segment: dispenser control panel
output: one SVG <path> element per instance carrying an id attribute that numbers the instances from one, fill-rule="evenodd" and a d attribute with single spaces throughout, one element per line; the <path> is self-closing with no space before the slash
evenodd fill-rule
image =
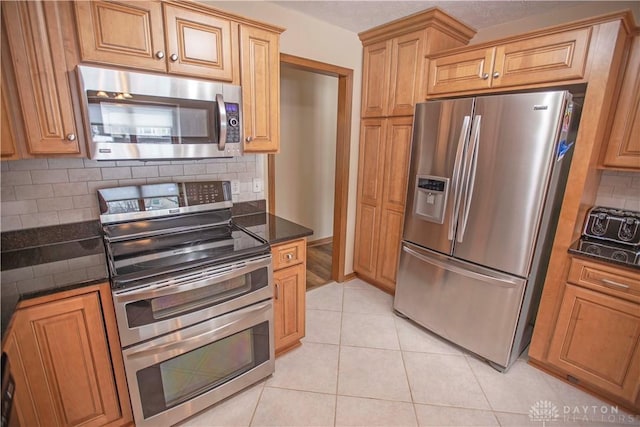
<path id="1" fill-rule="evenodd" d="M 419 175 L 416 180 L 415 209 L 415 214 L 426 221 L 442 224 L 444 221 L 444 215 L 446 207 L 449 183 L 449 178 Z"/>

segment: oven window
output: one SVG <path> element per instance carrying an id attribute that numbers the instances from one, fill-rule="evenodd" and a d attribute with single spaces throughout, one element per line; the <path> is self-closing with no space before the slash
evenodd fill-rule
<path id="1" fill-rule="evenodd" d="M 209 285 L 189 290 L 181 291 L 168 295 L 133 302 L 126 305 L 127 320 L 130 328 L 138 327 L 159 321 L 176 317 L 213 306 L 237 297 L 268 286 L 268 268 L 264 267 L 241 276 L 219 281 Z"/>
<path id="2" fill-rule="evenodd" d="M 268 321 L 203 346 L 191 351 L 140 370 L 136 374 L 144 418 L 148 418 L 191 399 L 235 378 L 269 360 L 269 330 Z"/>
<path id="3" fill-rule="evenodd" d="M 217 129 L 214 112 L 216 106 L 214 101 L 199 101 L 126 94 L 87 91 L 91 135 L 94 142 L 160 144 L 203 144 L 210 143 L 216 139 Z"/>

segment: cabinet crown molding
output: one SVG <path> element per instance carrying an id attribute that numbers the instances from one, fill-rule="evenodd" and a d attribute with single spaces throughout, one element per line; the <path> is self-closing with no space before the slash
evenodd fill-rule
<path id="1" fill-rule="evenodd" d="M 590 27 L 609 22 L 620 21 L 627 34 L 630 34 L 637 30 L 633 14 L 630 9 L 622 11 L 601 15 L 558 25 L 538 29 L 528 32 L 493 40 L 454 48 L 427 55 L 428 58 L 435 58 L 443 56 L 447 56 L 455 53 L 493 47 L 499 45 L 511 43 L 526 39 L 530 39 L 581 28 Z"/>
<path id="2" fill-rule="evenodd" d="M 437 7 L 434 7 L 390 22 L 359 33 L 358 36 L 364 46 L 408 33 L 428 28 L 434 28 L 466 45 L 476 34 L 475 29 L 461 22 Z"/>
<path id="3" fill-rule="evenodd" d="M 162 3 L 179 5 L 183 7 L 188 7 L 203 12 L 210 13 L 214 13 L 219 16 L 241 24 L 244 24 L 280 34 L 284 32 L 287 29 L 276 25 L 248 18 L 243 16 L 234 14 L 211 6 L 206 3 L 206 1 L 200 0 L 195 1 L 193 0 L 160 0 Z"/>

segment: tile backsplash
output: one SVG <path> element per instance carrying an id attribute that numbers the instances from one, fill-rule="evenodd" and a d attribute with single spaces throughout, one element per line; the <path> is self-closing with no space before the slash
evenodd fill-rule
<path id="1" fill-rule="evenodd" d="M 604 171 L 602 175 L 595 205 L 635 211 L 640 212 L 640 173 L 636 172 L 626 172 Z"/>
<path id="2" fill-rule="evenodd" d="M 173 161 L 95 161 L 81 158 L 39 159 L 4 161 L 0 163 L 0 208 L 1 230 L 5 231 L 94 220 L 99 218 L 96 190 L 101 188 L 163 182 L 174 180 L 239 180 L 241 193 L 233 196 L 233 202 L 240 202 L 265 199 L 265 191 L 253 192 L 253 178 L 264 179 L 264 155 L 258 154 L 226 159 L 217 159 Z"/>

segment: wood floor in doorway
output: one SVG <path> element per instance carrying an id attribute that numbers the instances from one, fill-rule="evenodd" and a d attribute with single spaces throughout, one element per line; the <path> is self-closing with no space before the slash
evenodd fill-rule
<path id="1" fill-rule="evenodd" d="M 307 291 L 327 283 L 331 281 L 332 257 L 332 244 L 330 241 L 329 243 L 310 246 L 307 249 L 307 272 L 306 285 Z"/>

